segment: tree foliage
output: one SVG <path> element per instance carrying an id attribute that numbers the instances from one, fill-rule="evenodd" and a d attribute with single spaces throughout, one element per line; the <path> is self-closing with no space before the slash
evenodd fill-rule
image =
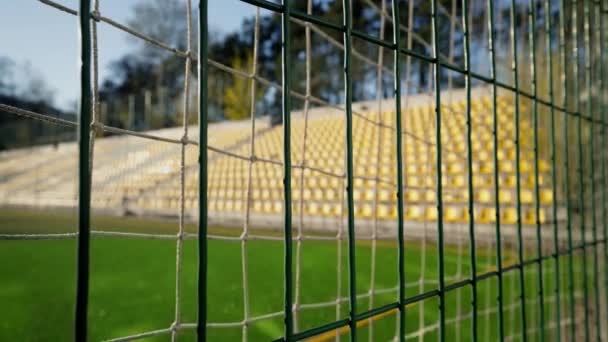
<path id="1" fill-rule="evenodd" d="M 72 120 L 76 120 L 71 113 L 67 113 L 54 107 L 54 89 L 49 85 L 40 72 L 28 63 L 18 63 L 7 57 L 0 56 L 0 103 L 11 106 L 47 115 Z M 54 142 L 71 139 L 74 137 L 74 129 L 62 126 L 60 127 L 39 121 L 27 119 L 0 110 L 0 150 L 11 148 Z"/>
<path id="2" fill-rule="evenodd" d="M 242 77 L 234 77 L 231 82 L 224 91 L 223 99 L 224 101 L 224 114 L 227 119 L 232 120 L 240 120 L 250 117 L 251 108 L 252 84 L 250 79 Z M 237 70 L 241 70 L 245 71 L 245 68 L 249 68 L 253 63 L 252 55 L 249 55 L 244 58 L 235 57 L 232 62 L 232 67 Z M 258 102 L 261 98 L 260 92 L 256 90 L 256 96 L 254 104 Z"/>

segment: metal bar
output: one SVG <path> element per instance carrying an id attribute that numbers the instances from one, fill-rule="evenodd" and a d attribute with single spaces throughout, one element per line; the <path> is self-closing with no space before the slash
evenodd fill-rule
<path id="1" fill-rule="evenodd" d="M 524 269 L 521 265 L 524 259 L 523 251 L 522 224 L 521 196 L 520 151 L 520 119 L 519 92 L 514 92 L 514 114 L 515 136 L 515 160 L 516 182 L 516 201 L 517 223 L 518 258 L 520 263 L 519 272 L 520 306 L 522 341 L 527 341 L 527 331 L 525 287 L 525 278 Z M 511 50 L 513 82 L 515 89 L 519 89 L 518 65 L 517 42 L 517 24 L 516 17 L 517 13 L 516 0 L 510 0 L 510 26 Z"/>
<path id="2" fill-rule="evenodd" d="M 312 15 L 305 12 L 297 11 L 299 10 L 291 9 L 291 17 L 313 24 L 317 25 L 340 32 L 344 32 L 344 27 L 338 24 L 332 23 L 332 22 Z"/>
<path id="3" fill-rule="evenodd" d="M 499 178 L 498 135 L 497 91 L 497 83 L 492 81 L 492 92 L 493 150 L 494 184 L 495 220 L 496 242 L 496 251 L 498 294 L 497 298 L 498 312 L 498 323 L 499 337 L 500 341 L 504 341 L 505 337 L 504 328 L 504 306 L 503 301 L 504 297 L 503 288 L 503 283 L 501 231 L 501 226 L 499 188 Z M 487 9 L 489 13 L 488 18 L 488 38 L 489 40 L 488 45 L 491 59 L 490 72 L 492 80 L 496 81 L 496 57 L 495 36 L 494 13 L 494 0 L 487 0 Z"/>
<path id="4" fill-rule="evenodd" d="M 592 69 L 592 55 L 590 26 L 591 14 L 589 6 L 590 0 L 584 0 L 584 40 L 585 48 L 585 75 L 587 96 L 586 109 L 588 115 L 593 118 L 593 103 L 592 80 L 591 67 Z M 589 188 L 591 195 L 591 224 L 593 241 L 597 241 L 597 223 L 596 216 L 595 189 L 594 155 L 595 151 L 594 147 L 595 139 L 595 128 L 593 123 L 589 123 L 590 130 L 588 139 L 589 151 L 590 182 Z M 597 245 L 593 246 L 593 282 L 595 297 L 594 296 L 595 310 L 595 318 L 596 336 L 595 340 L 600 340 L 601 332 L 600 315 L 599 287 L 598 280 L 599 275 Z M 587 242 L 583 239 L 583 243 Z"/>
<path id="5" fill-rule="evenodd" d="M 585 190 L 583 178 L 583 155 L 582 132 L 582 121 L 581 117 L 577 117 L 576 139 L 576 143 L 578 147 L 577 173 L 578 177 L 578 211 L 581 240 L 585 246 L 585 234 L 586 230 L 585 223 L 585 201 L 583 197 Z M 572 0 L 572 7 L 571 11 L 572 15 L 572 58 L 574 62 L 572 66 L 574 82 L 574 90 L 573 92 L 575 111 L 580 112 L 580 106 L 579 67 L 578 69 L 579 59 L 578 32 L 578 0 Z M 582 255 L 582 269 L 583 275 L 582 279 L 584 308 L 584 340 L 589 342 L 589 325 L 588 302 L 587 267 L 586 256 L 586 248 L 583 248 Z"/>
<path id="6" fill-rule="evenodd" d="M 569 151 L 569 132 L 568 115 L 564 110 L 564 115 L 563 136 L 566 141 L 564 144 L 564 178 L 565 188 L 566 210 L 566 223 L 568 251 L 568 297 L 570 316 L 570 341 L 575 342 L 575 312 L 574 289 L 574 271 L 573 267 L 574 261 L 573 256 L 572 233 L 572 225 L 570 200 Z M 566 0 L 560 0 L 560 9 L 559 13 L 560 27 L 560 39 L 561 79 L 561 86 L 562 104 L 565 109 L 568 105 L 568 80 L 566 50 L 566 23 L 565 19 L 566 7 Z"/>
<path id="7" fill-rule="evenodd" d="M 447 292 L 449 292 L 453 290 L 461 288 L 467 285 L 472 285 L 473 281 L 473 279 L 462 279 L 464 280 L 457 281 L 457 282 L 446 285 L 445 290 Z"/>
<path id="8" fill-rule="evenodd" d="M 442 152 L 441 129 L 442 125 L 441 118 L 441 72 L 439 63 L 433 63 L 434 80 L 436 133 L 436 157 L 437 207 L 437 233 L 438 259 L 439 281 L 438 287 L 439 295 L 439 340 L 443 342 L 446 338 L 445 323 L 445 283 L 443 229 L 443 207 L 442 194 L 443 190 L 442 183 Z M 431 17 L 433 48 L 433 56 L 438 62 L 439 46 L 437 0 L 431 0 Z"/>
<path id="9" fill-rule="evenodd" d="M 92 100 L 91 87 L 91 49 L 90 0 L 79 0 L 79 23 L 80 45 L 80 99 L 78 127 L 79 160 L 78 165 L 78 184 L 79 188 L 78 209 L 78 233 L 76 305 L 75 318 L 75 341 L 87 341 L 87 333 L 88 294 L 89 284 L 90 232 L 91 171 L 90 166 L 90 152 L 89 148 L 90 140 Z"/>
<path id="10" fill-rule="evenodd" d="M 551 172 L 552 204 L 553 241 L 554 253 L 554 274 L 556 306 L 555 315 L 556 322 L 561 322 L 561 306 L 560 283 L 561 281 L 559 255 L 558 256 L 559 246 L 559 242 L 557 214 L 557 177 L 555 127 L 555 110 L 551 106 L 550 111 L 550 132 L 551 158 L 552 168 Z M 551 30 L 551 23 L 552 13 L 550 0 L 544 0 L 545 16 L 545 38 L 547 65 L 549 102 L 554 103 L 555 99 L 553 85 L 554 81 L 553 72 L 553 62 L 551 45 L 552 41 Z M 556 326 L 556 340 L 561 342 L 561 325 Z"/>
<path id="11" fill-rule="evenodd" d="M 198 80 L 199 84 L 198 89 L 198 94 L 199 106 L 198 110 L 199 136 L 199 191 L 198 202 L 199 206 L 198 231 L 198 314 L 196 330 L 198 341 L 202 342 L 206 341 L 207 309 L 207 268 L 208 264 L 207 217 L 207 209 L 208 171 L 207 167 L 208 157 L 207 145 L 208 139 L 208 63 L 200 61 L 206 61 L 208 57 L 208 0 L 199 0 L 199 7 L 198 34 L 198 54 L 201 58 L 197 60 Z"/>
<path id="12" fill-rule="evenodd" d="M 366 41 L 367 42 L 380 46 L 390 49 L 396 49 L 396 45 L 394 42 L 392 43 L 386 41 L 375 37 L 367 33 L 352 29 L 351 30 L 351 34 L 355 37 Z"/>
<path id="13" fill-rule="evenodd" d="M 308 338 L 323 334 L 324 333 L 344 327 L 349 325 L 350 321 L 349 319 L 345 319 L 337 321 L 322 326 L 316 327 L 306 331 L 298 333 L 299 334 L 294 335 L 294 341 L 299 341 L 304 340 Z M 284 339 L 276 340 L 277 341 L 284 341 Z"/>
<path id="14" fill-rule="evenodd" d="M 350 340 L 354 342 L 357 340 L 356 335 L 357 298 L 356 285 L 356 265 L 355 252 L 356 248 L 355 243 L 356 238 L 355 231 L 354 204 L 354 185 L 353 150 L 354 146 L 353 141 L 352 91 L 351 58 L 352 44 L 351 0 L 342 0 L 344 25 L 346 29 L 344 33 L 344 77 L 345 99 L 346 129 L 346 164 L 347 186 L 347 202 L 348 240 L 349 279 L 350 323 Z"/>
<path id="15" fill-rule="evenodd" d="M 291 93 L 290 89 L 291 75 L 290 38 L 291 34 L 290 29 L 290 8 L 291 2 L 288 0 L 284 0 L 284 11 L 281 17 L 282 31 L 282 87 L 283 141 L 284 175 L 283 179 L 284 199 L 284 242 L 285 256 L 284 263 L 285 273 L 284 277 L 285 285 L 284 291 L 285 337 L 287 341 L 291 341 L 293 337 L 293 297 L 292 293 L 293 287 L 292 254 L 292 227 L 291 206 L 292 204 L 291 179 Z"/>
<path id="16" fill-rule="evenodd" d="M 429 57 L 406 48 L 401 47 L 400 52 L 404 54 L 405 55 L 417 58 L 423 61 L 430 63 L 437 63 L 436 59 L 433 57 Z"/>
<path id="17" fill-rule="evenodd" d="M 467 157 L 468 167 L 467 171 L 468 187 L 468 199 L 469 243 L 470 265 L 472 301 L 471 337 L 474 342 L 477 341 L 478 336 L 477 329 L 478 324 L 477 291 L 477 278 L 475 246 L 475 215 L 473 201 L 474 196 L 473 181 L 473 157 L 472 142 L 471 138 L 472 134 L 471 109 L 471 76 L 470 72 L 471 66 L 470 54 L 469 9 L 468 0 L 462 0 L 462 27 L 463 31 L 464 63 L 465 68 L 468 72 L 465 76 L 466 106 L 466 118 L 467 130 L 466 134 L 467 148 Z"/>
<path id="18" fill-rule="evenodd" d="M 404 190 L 403 177 L 403 155 L 402 132 L 401 90 L 401 60 L 400 56 L 401 40 L 400 29 L 393 29 L 393 42 L 396 46 L 394 53 L 394 87 L 395 109 L 397 169 L 397 224 L 399 288 L 399 341 L 404 342 L 406 333 L 405 316 L 405 254 L 404 231 L 404 201 L 403 194 Z M 392 14 L 395 27 L 400 27 L 400 21 L 399 0 L 394 0 L 392 3 Z"/>
<path id="19" fill-rule="evenodd" d="M 356 321 L 360 321 L 365 320 L 384 313 L 398 308 L 400 304 L 399 302 L 395 302 L 393 303 L 387 304 L 367 311 L 358 315 L 355 319 Z"/>
<path id="20" fill-rule="evenodd" d="M 534 166 L 535 209 L 536 239 L 536 246 L 538 259 L 541 260 L 542 254 L 542 244 L 540 214 L 540 195 L 539 166 L 538 107 L 538 102 L 532 99 L 533 107 L 533 122 Z M 536 0 L 528 0 L 528 15 L 530 50 L 530 68 L 532 93 L 535 98 L 538 96 L 536 66 L 536 42 L 535 38 L 536 26 Z M 545 303 L 543 282 L 543 269 L 542 260 L 538 264 L 538 276 L 537 280 L 538 292 L 539 316 L 539 337 L 540 341 L 545 341 Z"/>
<path id="21" fill-rule="evenodd" d="M 606 157 L 605 153 L 602 153 L 601 161 L 602 175 L 602 221 L 604 245 L 604 271 L 605 307 L 606 312 L 608 313 L 608 246 L 606 242 L 608 238 L 608 195 L 607 197 L 608 186 L 606 170 Z M 598 94 L 605 94 L 607 90 L 606 87 L 606 82 L 604 82 L 605 72 L 604 66 L 605 60 L 605 47 L 604 38 L 605 31 L 603 16 L 604 18 L 604 12 L 601 5 L 605 2 L 599 2 L 599 46 L 600 53 L 599 68 L 599 85 Z M 602 150 L 606 151 L 608 146 L 606 138 L 607 133 L 606 126 L 602 126 L 601 139 Z M 605 99 L 598 95 L 600 102 L 601 118 L 606 119 L 606 103 Z"/>

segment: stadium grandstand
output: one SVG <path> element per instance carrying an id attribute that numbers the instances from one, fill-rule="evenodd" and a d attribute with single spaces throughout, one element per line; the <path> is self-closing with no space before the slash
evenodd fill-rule
<path id="1" fill-rule="evenodd" d="M 209 146 L 209 221 L 232 227 L 241 223 L 243 210 L 250 206 L 252 227 L 281 229 L 283 206 L 281 175 L 281 126 L 271 127 L 267 119 L 260 119 L 252 136 L 250 120 L 210 124 Z M 124 135 L 97 139 L 95 149 L 97 167 L 93 176 L 92 208 L 112 214 L 168 217 L 177 215 L 179 206 L 179 146 Z M 294 216 L 302 211 L 309 229 L 335 231 L 343 214 L 344 195 L 342 185 L 345 177 L 342 164 L 345 153 L 342 137 L 345 129 L 341 110 L 329 107 L 318 107 L 309 111 L 307 120 L 302 112 L 292 113 L 292 159 L 295 165 L 306 165 L 306 180 L 300 185 L 298 175 L 292 178 Z M 395 185 L 396 158 L 393 143 L 395 137 L 393 103 L 372 101 L 352 104 L 355 112 L 353 132 L 357 147 L 354 151 L 355 165 L 355 217 L 359 220 L 358 229 L 371 231 L 375 217 L 388 233 L 397 216 Z M 0 154 L 2 160 L 0 192 L 4 206 L 73 207 L 77 202 L 77 188 L 75 183 L 76 143 L 62 143 L 14 150 Z M 427 93 L 408 97 L 408 110 L 404 113 L 405 179 L 405 219 L 410 224 L 436 221 L 435 149 L 433 143 L 433 117 L 432 98 Z M 443 118 L 443 124 L 449 128 L 444 137 L 444 222 L 457 226 L 468 222 L 467 206 L 468 200 L 464 106 L 464 91 L 454 91 L 443 105 L 447 114 Z M 478 126 L 472 136 L 475 159 L 473 166 L 476 214 L 475 223 L 495 224 L 493 189 L 492 115 L 490 90 L 485 87 L 473 90 L 472 119 Z M 500 130 L 500 200 L 503 224 L 514 226 L 517 222 L 515 195 L 516 182 L 513 107 L 503 95 L 498 97 Z M 531 227 L 536 224 L 534 201 L 533 132 L 530 122 L 523 121 L 520 127 L 522 151 L 520 165 L 522 186 L 523 223 Z M 185 166 L 187 174 L 185 209 L 190 220 L 197 220 L 198 196 L 198 170 L 196 150 L 190 147 L 186 151 Z M 552 192 L 548 160 L 542 159 L 538 162 L 541 181 L 540 193 L 541 207 L 539 221 L 544 224 L 551 219 Z M 255 159 L 261 160 L 251 170 L 251 188 L 247 189 L 249 150 L 255 140 Z M 148 134 L 167 138 L 176 136 L 180 129 L 162 129 Z M 306 154 L 302 155 L 306 129 Z M 249 191 L 251 205 L 246 204 Z M 430 236 L 435 229 L 428 227 Z"/>

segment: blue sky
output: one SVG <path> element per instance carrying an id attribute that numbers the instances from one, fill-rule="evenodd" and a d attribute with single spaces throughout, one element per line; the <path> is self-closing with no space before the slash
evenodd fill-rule
<path id="1" fill-rule="evenodd" d="M 20 64 L 29 63 L 33 69 L 40 73 L 55 91 L 55 104 L 63 108 L 68 108 L 76 101 L 78 92 L 78 72 L 77 68 L 78 46 L 77 18 L 43 4 L 35 0 L 0 0 L 0 39 L 1 45 L 0 56 L 8 57 Z M 254 7 L 236 0 L 209 0 L 209 24 L 212 32 L 226 33 L 237 30 L 244 17 L 253 15 Z M 109 63 L 127 53 L 133 51 L 132 42 L 127 34 L 102 23 L 99 27 L 100 71 L 100 80 L 109 75 Z M 102 14 L 124 24 L 132 17 L 134 5 L 142 0 L 101 0 L 100 7 Z M 55 0 L 71 8 L 77 8 L 78 0 Z M 198 0 L 192 0 L 194 10 L 198 4 Z M 185 8 L 186 0 L 183 0 Z"/>

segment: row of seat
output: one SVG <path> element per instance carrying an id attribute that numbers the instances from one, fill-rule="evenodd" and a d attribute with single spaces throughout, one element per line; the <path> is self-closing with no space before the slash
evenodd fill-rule
<path id="1" fill-rule="evenodd" d="M 357 110 L 353 118 L 353 144 L 355 217 L 364 219 L 375 218 L 391 221 L 396 218 L 397 157 L 403 160 L 405 218 L 412 221 L 436 221 L 437 181 L 436 162 L 437 156 L 434 103 L 429 96 L 429 103 L 406 107 L 403 113 L 403 157 L 396 154 L 395 114 L 388 107 L 379 113 L 371 109 Z M 491 223 L 496 218 L 492 212 L 495 200 L 494 157 L 498 159 L 498 198 L 501 205 L 501 218 L 506 224 L 518 221 L 516 212 L 518 175 L 521 188 L 519 201 L 524 207 L 521 220 L 528 223 L 536 220 L 533 206 L 536 202 L 537 170 L 538 174 L 538 201 L 541 206 L 540 221 L 546 221 L 546 210 L 555 200 L 550 182 L 550 164 L 542 155 L 536 165 L 532 148 L 534 137 L 531 122 L 522 116 L 519 123 L 520 134 L 519 147 L 515 143 L 515 126 L 512 99 L 504 96 L 497 99 L 498 149 L 494 150 L 492 98 L 481 96 L 471 102 L 471 133 L 473 201 L 476 207 L 475 222 Z M 92 203 L 94 207 L 111 208 L 131 207 L 150 211 L 177 210 L 180 205 L 181 170 L 185 172 L 185 206 L 190 209 L 196 208 L 198 199 L 198 147 L 124 136 L 97 139 L 93 156 Z M 209 212 L 244 212 L 248 188 L 250 192 L 252 212 L 270 215 L 281 215 L 283 192 L 283 126 L 270 127 L 264 122 L 257 122 L 253 140 L 249 122 L 210 124 L 208 142 L 214 148 L 208 151 Z M 305 119 L 303 115 L 293 115 L 291 137 L 292 173 L 291 184 L 294 203 L 303 202 L 305 216 L 337 217 L 342 216 L 346 185 L 345 167 L 345 115 L 338 113 L 321 114 L 317 107 L 314 114 Z M 0 155 L 0 193 L 18 192 L 22 194 L 51 191 L 62 200 L 75 198 L 76 144 L 67 142 L 54 151 L 47 147 L 31 148 L 32 153 L 40 154 L 37 158 L 20 151 Z M 445 222 L 465 222 L 469 219 L 466 206 L 469 200 L 468 178 L 466 101 L 462 100 L 442 103 L 441 134 L 443 200 L 446 206 L 443 215 Z M 148 133 L 179 140 L 183 132 L 180 127 Z M 518 147 L 520 152 L 519 171 L 515 160 Z M 196 140 L 196 129 L 190 129 L 192 139 Z M 257 161 L 249 162 L 253 150 Z M 14 175 L 21 165 L 23 173 Z M 300 206 L 294 204 L 294 212 L 298 212 Z"/>
<path id="2" fill-rule="evenodd" d="M 356 219 L 365 219 L 396 220 L 398 215 L 396 205 L 380 204 L 375 205 L 357 203 L 355 207 L 354 215 Z M 345 217 L 347 208 L 345 204 L 330 203 L 304 202 L 303 207 L 303 214 L 307 216 L 333 218 Z M 404 206 L 404 216 L 405 220 L 414 222 L 437 221 L 438 215 L 435 205 L 427 205 L 413 204 Z M 247 202 L 239 200 L 212 200 L 207 203 L 209 212 L 245 214 Z M 160 210 L 171 210 L 178 211 L 180 207 L 180 198 L 139 198 L 135 204 L 139 207 Z M 251 213 L 270 215 L 283 215 L 283 202 L 270 200 L 264 201 L 251 201 L 249 209 Z M 445 223 L 469 223 L 468 207 L 464 206 L 446 206 L 444 210 L 443 219 Z M 477 206 L 474 210 L 476 223 L 485 224 L 491 224 L 496 222 L 496 209 L 490 206 L 482 207 Z M 516 224 L 518 220 L 517 208 L 511 206 L 507 207 L 503 206 L 500 210 L 501 224 Z M 521 223 L 529 225 L 536 224 L 536 212 L 534 208 L 529 207 L 521 210 Z M 198 199 L 189 198 L 184 200 L 185 210 L 194 210 L 198 208 Z M 539 221 L 542 225 L 547 222 L 550 212 L 549 208 L 540 208 L 539 213 Z M 300 203 L 295 201 L 292 206 L 292 215 L 296 216 L 300 214 Z"/>

